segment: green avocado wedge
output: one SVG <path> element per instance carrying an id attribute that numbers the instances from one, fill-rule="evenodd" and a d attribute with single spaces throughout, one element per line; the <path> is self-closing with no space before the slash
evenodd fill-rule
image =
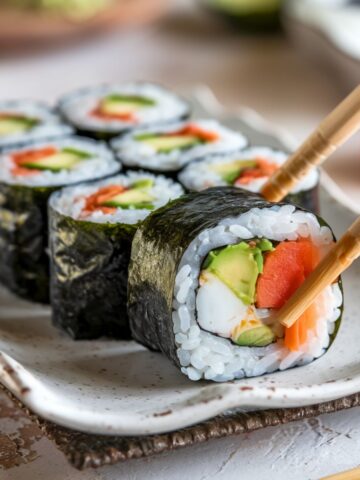
<path id="1" fill-rule="evenodd" d="M 266 239 L 260 239 L 251 243 L 241 242 L 235 245 L 229 245 L 224 248 L 211 251 L 205 261 L 203 267 L 215 275 L 233 291 L 237 297 L 247 305 L 254 303 L 255 299 L 256 284 L 258 276 L 263 270 L 263 252 L 273 250 L 272 243 Z"/>
<path id="2" fill-rule="evenodd" d="M 101 102 L 101 111 L 107 114 L 120 115 L 139 110 L 139 109 L 151 107 L 157 103 L 152 99 L 146 97 L 133 95 L 129 95 L 111 94 L 104 98 Z"/>
<path id="3" fill-rule="evenodd" d="M 23 166 L 29 169 L 44 170 L 49 170 L 54 172 L 58 172 L 62 170 L 70 170 L 77 164 L 82 161 L 86 159 L 91 158 L 91 155 L 85 152 L 70 148 L 65 148 L 61 150 L 61 151 L 51 155 L 31 161 L 22 163 L 22 167 Z"/>
<path id="4" fill-rule="evenodd" d="M 255 160 L 235 160 L 227 163 L 220 163 L 212 165 L 210 168 L 222 178 L 227 184 L 232 185 L 238 178 L 243 170 L 249 168 L 253 168 L 257 165 Z"/>
<path id="5" fill-rule="evenodd" d="M 132 208 L 141 209 L 147 209 L 151 210 L 154 209 L 154 205 L 151 203 L 155 198 L 147 192 L 143 190 L 134 188 L 136 189 L 131 189 L 119 194 L 104 202 L 102 205 L 110 207 L 114 207 L 126 209 Z"/>
<path id="6" fill-rule="evenodd" d="M 185 150 L 204 143 L 201 139 L 194 135 L 139 135 L 135 137 L 136 140 L 154 149 L 158 153 L 169 153 L 174 150 Z"/>
<path id="7" fill-rule="evenodd" d="M 30 130 L 40 122 L 36 119 L 27 117 L 13 115 L 2 115 L 0 112 L 0 137 L 14 134 L 24 132 Z"/>

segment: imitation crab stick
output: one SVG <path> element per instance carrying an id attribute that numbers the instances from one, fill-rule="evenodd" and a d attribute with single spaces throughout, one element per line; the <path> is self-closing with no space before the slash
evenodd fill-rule
<path id="1" fill-rule="evenodd" d="M 257 293 L 256 291 L 257 305 L 260 308 L 281 308 L 300 286 L 315 267 L 319 261 L 320 257 L 317 247 L 310 241 L 306 239 L 298 241 L 293 241 L 281 242 L 272 252 L 268 253 L 265 260 L 263 273 L 261 274 L 257 283 Z M 294 325 L 285 331 L 285 345 L 291 350 L 297 350 L 306 340 L 308 331 L 315 327 L 315 311 L 311 306 L 297 321 Z"/>

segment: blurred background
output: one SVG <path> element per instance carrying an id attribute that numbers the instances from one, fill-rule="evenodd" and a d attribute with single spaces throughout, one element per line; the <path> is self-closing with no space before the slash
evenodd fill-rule
<path id="1" fill-rule="evenodd" d="M 245 105 L 256 110 L 270 122 L 284 127 L 300 142 L 316 125 L 360 80 L 360 0 L 62 0 L 0 0 L 0 99 L 31 97 L 54 102 L 57 96 L 76 87 L 106 82 L 118 82 L 143 80 L 159 82 L 182 93 L 191 92 L 196 86 L 205 85 L 211 88 L 220 102 L 231 110 Z M 326 169 L 351 199 L 360 207 L 360 139 L 358 135 L 326 163 Z"/>

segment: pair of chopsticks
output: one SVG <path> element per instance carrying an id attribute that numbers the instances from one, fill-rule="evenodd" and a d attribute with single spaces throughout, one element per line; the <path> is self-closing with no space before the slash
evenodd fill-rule
<path id="1" fill-rule="evenodd" d="M 296 184 L 313 168 L 321 164 L 339 147 L 356 132 L 360 129 L 360 85 L 337 106 L 321 123 L 318 127 L 284 164 L 280 169 L 273 174 L 262 188 L 261 193 L 264 198 L 273 202 L 277 202 L 283 199 Z M 314 301 L 318 295 L 352 264 L 355 259 L 360 256 L 360 216 L 357 219 L 323 259 L 289 300 L 276 314 L 277 320 L 286 327 L 291 327 Z M 360 478 L 360 472 L 358 477 L 348 477 L 351 478 Z"/>
<path id="2" fill-rule="evenodd" d="M 354 468 L 356 469 L 347 470 L 347 471 L 332 475 L 324 477 L 319 480 L 360 480 L 360 468 Z"/>

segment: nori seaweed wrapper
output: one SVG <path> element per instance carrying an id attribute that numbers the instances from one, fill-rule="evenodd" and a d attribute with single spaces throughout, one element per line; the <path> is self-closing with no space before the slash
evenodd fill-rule
<path id="1" fill-rule="evenodd" d="M 16 185 L 10 185 L 0 182 L 0 281 L 12 292 L 22 297 L 36 302 L 49 303 L 49 260 L 46 250 L 48 241 L 47 234 L 48 223 L 47 214 L 47 200 L 56 187 L 32 187 Z"/>
<path id="2" fill-rule="evenodd" d="M 235 187 L 214 187 L 198 193 L 191 193 L 171 202 L 166 206 L 156 211 L 147 218 L 138 230 L 133 241 L 129 273 L 128 296 L 128 312 L 131 331 L 134 339 L 153 350 L 160 350 L 178 366 L 180 367 L 176 352 L 175 337 L 173 332 L 172 307 L 174 292 L 174 284 L 179 265 L 184 253 L 193 239 L 199 235 L 203 230 L 214 227 L 223 219 L 240 215 L 254 208 L 267 208 L 273 205 L 258 195 Z M 279 203 L 280 207 L 286 203 Z M 319 219 L 324 226 L 324 221 Z"/>
<path id="3" fill-rule="evenodd" d="M 136 225 L 100 223 L 74 219 L 57 211 L 53 206 L 59 193 L 52 197 L 49 207 L 49 240 L 51 255 L 51 300 L 53 311 L 53 321 L 56 326 L 64 330 L 75 339 L 92 339 L 104 336 L 126 339 L 130 338 L 126 305 L 127 295 L 128 266 L 130 258 L 132 240 L 136 230 Z"/>

